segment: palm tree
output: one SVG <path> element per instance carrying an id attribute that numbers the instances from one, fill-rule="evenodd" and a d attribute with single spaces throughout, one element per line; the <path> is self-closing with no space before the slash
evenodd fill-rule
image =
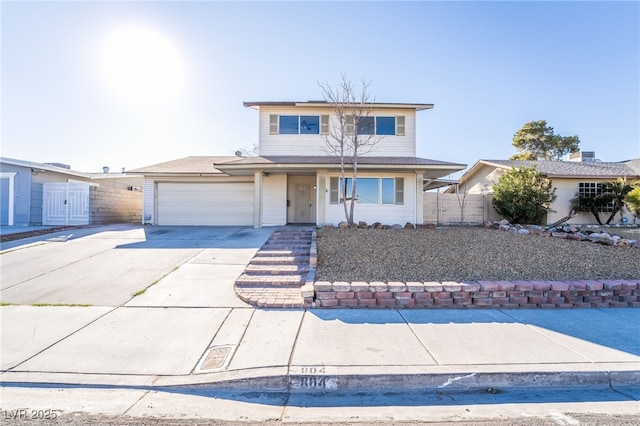
<path id="1" fill-rule="evenodd" d="M 603 183 L 603 187 L 602 192 L 594 197 L 594 202 L 598 205 L 605 205 L 609 203 L 613 203 L 613 208 L 606 222 L 608 226 L 615 216 L 625 205 L 625 198 L 629 192 L 631 192 L 633 188 L 630 184 L 628 184 L 625 178 L 619 178 L 615 181 Z"/>

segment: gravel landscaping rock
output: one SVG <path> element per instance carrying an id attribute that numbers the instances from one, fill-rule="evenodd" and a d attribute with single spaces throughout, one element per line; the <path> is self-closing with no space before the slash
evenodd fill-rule
<path id="1" fill-rule="evenodd" d="M 595 279 L 636 279 L 640 277 L 640 250 L 632 247 L 617 247 L 571 240 L 513 233 L 475 227 L 443 227 L 434 229 L 391 229 L 323 228 L 318 230 L 317 237 L 318 253 L 317 281 L 455 281 L 492 280 L 572 280 Z"/>

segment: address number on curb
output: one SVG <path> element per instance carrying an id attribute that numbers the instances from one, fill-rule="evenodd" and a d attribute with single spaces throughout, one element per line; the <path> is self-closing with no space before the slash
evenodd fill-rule
<path id="1" fill-rule="evenodd" d="M 290 380 L 291 387 L 294 389 L 312 390 L 335 389 L 337 388 L 337 381 L 336 376 L 328 375 L 327 367 L 323 366 L 309 366 L 307 367 L 299 367 L 291 371 L 292 376 Z"/>

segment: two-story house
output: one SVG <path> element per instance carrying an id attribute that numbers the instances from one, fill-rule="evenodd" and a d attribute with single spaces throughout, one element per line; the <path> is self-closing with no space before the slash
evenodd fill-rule
<path id="1" fill-rule="evenodd" d="M 206 156 L 188 157 L 138 169 L 131 172 L 144 175 L 144 204 L 143 223 L 162 225 L 238 225 L 260 227 L 300 223 L 324 225 L 337 224 L 345 219 L 343 205 L 344 194 L 341 190 L 339 159 L 327 153 L 326 145 L 331 126 L 336 122 L 331 104 L 321 101 L 301 102 L 244 102 L 245 106 L 257 110 L 259 117 L 258 155 L 249 157 L 235 156 L 226 157 Z M 379 137 L 375 149 L 358 158 L 357 197 L 354 220 L 387 224 L 423 223 L 423 189 L 437 179 L 463 169 L 466 165 L 433 160 L 416 157 L 416 112 L 433 108 L 433 104 L 371 103 L 369 116 L 360 121 L 360 131 Z M 347 178 L 352 166 L 347 165 Z M 351 180 L 347 179 L 346 186 L 351 185 Z"/>

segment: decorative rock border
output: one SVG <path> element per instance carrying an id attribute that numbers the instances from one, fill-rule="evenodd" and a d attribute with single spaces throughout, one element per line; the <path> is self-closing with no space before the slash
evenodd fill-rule
<path id="1" fill-rule="evenodd" d="M 561 225 L 553 227 L 544 227 L 537 225 L 527 225 L 511 224 L 506 219 L 498 221 L 484 223 L 484 228 L 496 229 L 521 235 L 527 235 L 531 234 L 546 237 L 550 237 L 578 241 L 583 241 L 601 244 L 611 246 L 629 246 L 635 248 L 640 248 L 640 240 L 626 238 L 621 235 L 610 232 L 610 225 L 605 225 L 601 226 Z M 638 228 L 638 225 L 627 225 L 621 226 L 619 225 L 614 228 Z M 608 229 L 604 232 L 602 228 Z"/>
<path id="2" fill-rule="evenodd" d="M 439 282 L 370 282 L 313 282 L 315 298 L 312 306 L 323 308 L 509 308 L 577 308 L 640 307 L 640 279 L 632 280 L 539 281 L 515 281 Z M 311 290 L 308 282 L 303 289 L 308 298 Z"/>

